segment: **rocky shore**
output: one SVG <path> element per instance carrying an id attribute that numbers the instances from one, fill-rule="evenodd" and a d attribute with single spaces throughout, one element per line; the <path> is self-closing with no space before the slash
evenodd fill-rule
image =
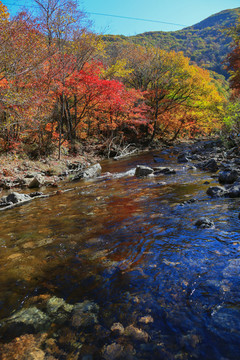
<path id="1" fill-rule="evenodd" d="M 57 190 L 48 194 L 41 192 L 41 188 L 58 188 L 61 181 L 67 179 L 72 182 L 83 179 L 95 178 L 101 174 L 101 165 L 97 162 L 100 158 L 93 156 L 86 157 L 66 158 L 60 161 L 49 159 L 45 159 L 38 161 L 22 161 L 9 158 L 1 159 L 0 176 L 0 192 L 5 189 L 7 194 L 0 199 L 0 211 L 28 202 L 37 197 L 46 197 L 61 193 L 61 190 Z M 209 173 L 211 178 L 216 178 L 219 182 L 219 186 L 210 186 L 206 193 L 211 197 L 228 197 L 233 198 L 240 197 L 240 167 L 239 150 L 237 146 L 233 146 L 229 149 L 226 148 L 221 140 L 217 139 L 179 143 L 169 149 L 175 155 L 179 164 L 183 164 L 189 170 L 199 169 Z M 154 162 L 158 164 L 153 167 L 142 165 L 137 165 L 134 171 L 135 176 L 140 178 L 147 176 L 170 175 L 176 174 L 176 170 L 172 168 L 164 166 L 158 166 L 162 159 L 155 155 Z M 206 220 L 203 224 L 196 223 L 196 226 L 203 227 L 210 227 Z M 162 151 L 168 151 L 169 147 L 163 146 Z M 18 192 L 22 189 L 24 194 Z"/>

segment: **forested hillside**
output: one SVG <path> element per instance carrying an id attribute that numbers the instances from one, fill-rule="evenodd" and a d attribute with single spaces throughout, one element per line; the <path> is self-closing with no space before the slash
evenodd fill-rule
<path id="1" fill-rule="evenodd" d="M 148 33 L 129 38 L 113 36 L 103 37 L 92 32 L 86 14 L 78 10 L 77 4 L 71 1 L 57 0 L 54 4 L 49 0 L 35 0 L 38 11 L 36 18 L 27 12 L 21 12 L 16 17 L 11 17 L 6 6 L 0 3 L 0 153 L 14 152 L 36 158 L 58 152 L 58 158 L 63 153 L 77 154 L 88 143 L 104 156 L 114 153 L 109 149 L 125 147 L 133 143 L 139 147 L 147 146 L 155 141 L 171 142 L 178 138 L 194 137 L 214 134 L 222 130 L 224 117 L 232 130 L 232 109 L 230 103 L 229 112 L 225 117 L 225 108 L 230 96 L 227 81 L 220 74 L 212 73 L 208 69 L 223 72 L 221 62 L 230 50 L 230 36 L 220 30 L 233 24 L 240 9 L 229 10 L 213 16 L 194 26 L 174 33 Z M 238 64 L 229 57 L 230 84 L 234 88 L 236 81 L 232 82 L 234 74 L 238 74 Z M 230 28 L 233 39 L 238 28 Z M 159 46 L 142 46 L 146 43 Z"/>
<path id="2" fill-rule="evenodd" d="M 211 16 L 197 24 L 181 30 L 173 32 L 149 32 L 130 37 L 109 35 L 102 37 L 105 41 L 111 44 L 110 47 L 115 46 L 131 42 L 143 45 L 144 43 L 153 45 L 167 51 L 172 50 L 177 52 L 181 51 L 194 62 L 199 66 L 203 67 L 209 70 L 214 71 L 225 76 L 228 76 L 223 64 L 223 62 L 226 56 L 231 50 L 231 44 L 232 38 L 224 31 L 235 24 L 240 13 L 240 8 L 226 10 Z"/>

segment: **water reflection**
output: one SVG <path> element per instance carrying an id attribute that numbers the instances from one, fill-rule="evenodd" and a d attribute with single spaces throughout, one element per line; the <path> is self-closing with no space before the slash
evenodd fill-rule
<path id="1" fill-rule="evenodd" d="M 89 353 L 100 359 L 105 353 L 102 348 L 110 341 L 120 341 L 122 347 L 130 346 L 125 340 L 102 336 L 104 331 L 109 331 L 114 322 L 120 322 L 125 328 L 132 324 L 149 333 L 150 339 L 146 345 L 136 340 L 131 342 L 133 359 L 236 359 L 240 357 L 239 296 L 240 245 L 239 238 L 238 201 L 229 199 L 209 199 L 206 194 L 207 187 L 204 183 L 211 175 L 191 170 L 174 162 L 174 158 L 159 154 L 166 163 L 178 170 L 176 175 L 139 179 L 133 176 L 131 170 L 138 164 L 155 165 L 153 154 L 148 153 L 118 162 L 104 161 L 104 171 L 119 175 L 102 177 L 95 182 L 78 182 L 75 191 L 46 199 L 41 199 L 1 214 L 0 262 L 1 270 L 0 316 L 5 319 L 15 310 L 27 307 L 31 298 L 38 296 L 57 296 L 72 305 L 89 299 L 99 305 L 99 325 L 88 331 L 88 338 L 78 330 L 71 337 L 84 338 L 79 357 Z M 193 224 L 199 216 L 207 216 L 215 222 L 215 229 L 196 229 Z M 64 348 L 66 343 L 59 341 L 65 329 L 59 325 L 53 329 L 58 342 Z M 139 318 L 150 315 L 154 322 L 139 324 Z M 197 200 L 192 203 L 186 202 L 193 198 Z M 124 170 L 130 172 L 123 177 Z M 3 331 L 1 341 L 5 341 Z M 47 336 L 52 336 L 51 330 Z"/>

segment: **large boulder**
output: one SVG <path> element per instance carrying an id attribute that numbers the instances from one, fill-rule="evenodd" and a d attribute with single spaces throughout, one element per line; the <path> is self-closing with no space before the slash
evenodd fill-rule
<path id="1" fill-rule="evenodd" d="M 44 185 L 44 177 L 40 175 L 36 175 L 30 182 L 28 186 L 28 188 L 39 188 Z"/>
<path id="2" fill-rule="evenodd" d="M 239 175 L 238 171 L 236 170 L 231 170 L 229 171 L 223 171 L 219 173 L 219 175 L 218 179 L 220 184 L 232 184 L 238 179 Z"/>
<path id="3" fill-rule="evenodd" d="M 153 173 L 154 171 L 151 167 L 140 165 L 139 164 L 136 168 L 135 172 L 135 176 L 138 177 L 142 177 L 147 176 Z"/>
<path id="4" fill-rule="evenodd" d="M 83 172 L 83 178 L 86 179 L 92 178 L 96 177 L 100 175 L 102 170 L 101 165 L 98 163 L 90 167 Z"/>
<path id="5" fill-rule="evenodd" d="M 231 186 L 231 187 L 227 189 L 227 194 L 225 195 L 231 198 L 236 198 L 240 197 L 240 184 L 236 184 L 238 185 Z"/>
<path id="6" fill-rule="evenodd" d="M 206 171 L 210 171 L 215 172 L 219 169 L 219 167 L 217 163 L 216 159 L 212 158 L 212 159 L 207 160 L 202 163 L 198 164 L 197 166 L 201 169 Z"/>
<path id="7" fill-rule="evenodd" d="M 98 163 L 90 167 L 83 171 L 78 172 L 72 179 L 74 181 L 82 179 L 88 179 L 96 177 L 100 175 L 102 170 L 101 165 Z"/>
<path id="8" fill-rule="evenodd" d="M 212 197 L 222 197 L 226 195 L 227 193 L 226 189 L 224 187 L 218 186 L 213 186 L 209 187 L 206 193 L 208 193 L 206 194 Z"/>

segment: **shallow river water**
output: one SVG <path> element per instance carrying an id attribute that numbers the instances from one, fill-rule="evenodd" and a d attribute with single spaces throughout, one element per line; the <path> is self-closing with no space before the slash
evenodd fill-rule
<path id="1" fill-rule="evenodd" d="M 77 187 L 76 189 L 51 198 L 37 199 L 20 207 L 0 213 L 0 319 L 5 319 L 15 311 L 28 306 L 29 299 L 42 295 L 49 295 L 64 299 L 69 305 L 89 300 L 99 305 L 98 324 L 83 331 L 74 330 L 74 335 L 83 343 L 77 359 L 111 359 L 102 350 L 104 346 L 119 342 L 125 346 L 131 346 L 132 359 L 204 359 L 215 360 L 240 359 L 240 222 L 238 218 L 240 199 L 211 199 L 206 194 L 208 180 L 211 185 L 216 183 L 211 174 L 196 170 L 189 170 L 185 164 L 177 164 L 175 155 L 155 151 L 118 161 L 106 161 L 102 163 L 103 173 L 108 172 L 114 175 L 105 175 L 93 181 L 80 181 L 74 184 L 66 183 L 65 188 Z M 111 326 L 118 322 L 125 328 L 132 324 L 148 334 L 148 341 L 142 341 L 129 337 L 122 340 L 111 335 Z M 132 170 L 139 164 L 154 166 L 172 166 L 176 171 L 176 175 L 161 175 L 154 177 L 136 178 Z M 197 229 L 193 223 L 201 216 L 206 216 L 215 222 L 215 229 Z M 62 325 L 58 325 L 51 336 L 58 340 Z M 1 330 L 1 342 L 10 341 Z M 158 155 L 159 164 L 154 163 L 153 154 Z M 108 337 L 97 335 L 101 332 L 107 331 Z M 58 359 L 65 359 L 64 355 L 54 356 Z M 61 347 L 68 352 L 63 340 Z M 186 203 L 194 197 L 197 201 Z"/>

